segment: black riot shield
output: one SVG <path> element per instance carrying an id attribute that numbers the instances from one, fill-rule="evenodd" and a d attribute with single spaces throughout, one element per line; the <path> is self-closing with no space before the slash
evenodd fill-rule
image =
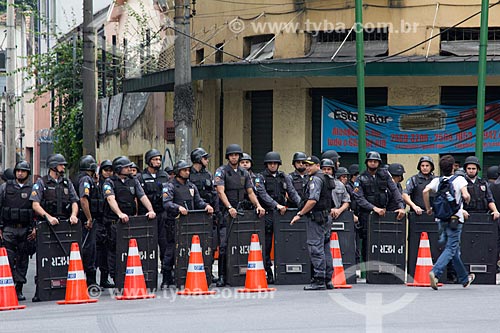
<path id="1" fill-rule="evenodd" d="M 406 246 L 405 242 L 406 234 L 406 217 L 400 220 L 396 220 L 396 213 L 392 212 L 386 212 L 385 216 L 381 217 L 373 212 L 370 213 L 368 229 L 368 260 L 366 263 L 367 274 L 366 283 L 385 284 L 403 284 L 405 280 Z"/>
<path id="2" fill-rule="evenodd" d="M 67 219 L 59 222 L 59 224 L 52 226 L 48 222 L 44 221 L 39 222 L 36 227 L 37 239 L 37 286 L 38 296 L 41 301 L 60 300 L 65 298 L 67 276 L 68 272 L 69 260 L 71 244 L 76 241 L 80 246 L 82 238 L 82 228 L 81 221 L 72 226 Z"/>
<path id="3" fill-rule="evenodd" d="M 345 211 L 336 219 L 332 220 L 331 231 L 338 233 L 339 244 L 342 256 L 342 262 L 346 276 L 346 284 L 356 284 L 356 270 L 355 272 L 356 262 L 355 257 L 356 245 L 355 238 L 356 234 L 354 224 L 354 216 L 352 211 Z"/>
<path id="4" fill-rule="evenodd" d="M 408 250 L 407 273 L 408 274 L 407 281 L 412 284 L 415 272 L 421 234 L 423 232 L 427 232 L 431 251 L 432 262 L 435 263 L 442 252 L 444 248 L 445 244 L 440 244 L 438 241 L 439 237 L 438 232 L 438 224 L 435 220 L 433 215 L 428 215 L 424 212 L 422 215 L 418 215 L 414 212 L 410 212 L 408 215 Z M 440 277 L 440 282 L 445 283 L 447 279 L 446 268 L 445 271 Z"/>
<path id="5" fill-rule="evenodd" d="M 259 218 L 255 211 L 251 210 L 245 210 L 234 219 L 229 219 L 227 249 L 227 283 L 232 286 L 242 286 L 245 284 L 246 274 L 251 238 L 251 234 L 257 234 L 261 245 L 262 253 L 265 253 L 265 231 L 264 233 L 265 223 L 263 218 Z"/>
<path id="6" fill-rule="evenodd" d="M 147 288 L 153 291 L 157 289 L 158 271 L 158 240 L 157 223 L 156 219 L 150 220 L 145 216 L 135 216 L 129 218 L 129 223 L 117 223 L 116 254 L 116 275 L 115 282 L 116 288 L 121 289 L 124 287 L 124 283 L 128 252 L 129 240 L 135 238 L 137 242 L 139 253 L 141 259 L 144 276 Z"/>
<path id="7" fill-rule="evenodd" d="M 288 209 L 286 213 L 282 215 L 276 210 L 273 215 L 274 223 L 274 249 L 275 283 L 283 285 L 306 284 L 310 282 L 311 276 L 311 264 L 307 246 L 306 227 L 306 217 L 302 217 L 291 227 L 290 222 L 297 213 L 297 208 Z"/>
<path id="8" fill-rule="evenodd" d="M 213 217 L 203 210 L 194 210 L 189 212 L 187 216 L 181 215 L 176 222 L 175 227 L 176 246 L 175 253 L 175 270 L 176 284 L 178 288 L 185 284 L 189 259 L 190 250 L 193 235 L 198 235 L 200 239 L 200 245 L 202 250 L 205 269 L 208 284 L 210 285 L 211 274 L 212 270 L 213 252 L 212 246 L 213 238 Z"/>
<path id="9" fill-rule="evenodd" d="M 496 284 L 497 252 L 497 235 L 498 237 L 497 221 L 493 221 L 491 214 L 481 213 L 471 213 L 463 226 L 461 238 L 461 257 L 467 271 L 475 274 L 474 284 Z"/>

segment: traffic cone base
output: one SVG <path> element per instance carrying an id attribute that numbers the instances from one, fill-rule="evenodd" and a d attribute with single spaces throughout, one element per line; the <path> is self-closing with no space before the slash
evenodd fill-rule
<path id="1" fill-rule="evenodd" d="M 57 305 L 58 304 L 62 305 L 69 304 L 97 303 L 97 299 L 91 299 L 88 294 L 85 274 L 83 270 L 83 265 L 80 254 L 78 243 L 75 242 L 71 244 L 70 260 L 68 270 L 66 289 L 66 295 L 65 300 L 61 301 L 57 301 Z"/>
<path id="2" fill-rule="evenodd" d="M 330 239 L 330 250 L 332 255 L 333 265 L 332 264 L 334 271 L 332 277 L 332 282 L 334 286 L 334 289 L 349 289 L 353 286 L 346 284 L 346 281 L 342 258 L 337 232 L 332 232 Z"/>
<path id="3" fill-rule="evenodd" d="M 204 267 L 203 257 L 201 248 L 199 236 L 197 235 L 193 235 L 189 258 L 188 268 L 186 277 L 185 288 L 184 290 L 177 292 L 177 295 L 187 296 L 208 295 L 215 294 L 217 291 L 209 291 L 205 272 Z"/>
<path id="4" fill-rule="evenodd" d="M 26 305 L 19 305 L 12 275 L 8 259 L 7 252 L 5 247 L 0 247 L 0 311 L 13 310 L 23 309 L 26 308 Z"/>
<path id="5" fill-rule="evenodd" d="M 250 252 L 249 254 L 247 268 L 245 284 L 245 288 L 237 290 L 237 292 L 247 293 L 264 292 L 268 292 L 275 291 L 277 288 L 268 288 L 268 286 L 262 258 L 262 251 L 261 251 L 259 239 L 257 234 L 252 234 L 251 239 Z"/>
<path id="6" fill-rule="evenodd" d="M 429 273 L 432 269 L 433 265 L 430 248 L 430 244 L 427 232 L 422 232 L 421 234 L 418 252 L 416 265 L 413 283 L 407 283 L 406 285 L 410 287 L 431 287 L 430 282 Z M 438 286 L 442 286 L 442 283 L 438 283 Z"/>
<path id="7" fill-rule="evenodd" d="M 132 238 L 129 241 L 129 246 L 125 279 L 123 293 L 124 294 L 120 296 L 116 296 L 116 300 L 132 300 L 154 298 L 156 297 L 156 295 L 147 293 L 145 281 L 142 268 L 142 263 L 140 259 L 136 239 Z"/>

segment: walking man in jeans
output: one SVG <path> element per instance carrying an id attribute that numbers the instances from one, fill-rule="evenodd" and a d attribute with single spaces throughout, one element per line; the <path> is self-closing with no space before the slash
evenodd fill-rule
<path id="1" fill-rule="evenodd" d="M 451 221 L 457 217 L 459 223 L 454 223 L 449 221 L 438 221 L 446 236 L 446 245 L 444 250 L 433 267 L 429 274 L 430 278 L 430 282 L 432 289 L 437 290 L 437 286 L 438 280 L 449 262 L 451 261 L 454 267 L 458 277 L 458 281 L 462 284 L 464 288 L 469 286 L 475 278 L 475 274 L 468 274 L 461 259 L 460 241 L 464 220 L 462 198 L 465 203 L 470 203 L 471 197 L 467 189 L 467 182 L 464 177 L 458 176 L 450 182 L 453 186 L 455 194 L 455 199 L 460 205 L 459 211 L 453 216 Z M 427 185 L 423 191 L 423 197 L 427 214 L 432 215 L 432 210 L 430 203 L 430 191 L 437 192 L 440 182 L 440 178 L 436 177 Z M 452 155 L 446 155 L 440 158 L 439 165 L 445 180 L 451 178 L 455 161 Z"/>

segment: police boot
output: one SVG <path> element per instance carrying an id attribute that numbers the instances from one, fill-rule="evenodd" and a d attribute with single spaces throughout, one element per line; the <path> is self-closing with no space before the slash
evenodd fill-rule
<path id="1" fill-rule="evenodd" d="M 96 271 L 87 273 L 87 285 L 88 289 L 92 288 L 95 291 L 101 291 L 104 289 L 96 283 Z"/>
<path id="2" fill-rule="evenodd" d="M 100 286 L 103 288 L 115 288 L 115 284 L 109 281 L 108 278 L 108 273 L 106 272 L 101 272 L 100 282 Z"/>
<path id="3" fill-rule="evenodd" d="M 22 294 L 23 284 L 21 283 L 16 283 L 15 287 L 18 301 L 22 301 L 26 300 L 26 297 Z"/>
<path id="4" fill-rule="evenodd" d="M 330 280 L 325 280 L 325 283 L 326 289 L 330 290 L 334 289 L 334 285 L 332 281 L 332 279 L 328 279 Z"/>
<path id="5" fill-rule="evenodd" d="M 324 290 L 326 289 L 325 282 L 324 278 L 320 278 L 316 277 L 311 281 L 310 285 L 304 287 L 304 290 L 308 291 L 315 290 Z"/>
<path id="6" fill-rule="evenodd" d="M 162 282 L 160 287 L 162 291 L 163 290 L 169 288 L 170 285 L 174 285 L 174 280 L 172 276 L 172 272 L 170 271 L 165 271 L 163 274 Z"/>
<path id="7" fill-rule="evenodd" d="M 225 272 L 226 269 L 225 260 L 224 256 L 219 255 L 218 264 L 218 273 L 219 277 L 216 284 L 216 287 L 223 287 L 226 285 Z"/>
<path id="8" fill-rule="evenodd" d="M 274 276 L 271 268 L 267 268 L 266 270 L 267 282 L 269 284 L 273 284 L 275 283 L 274 278 Z"/>

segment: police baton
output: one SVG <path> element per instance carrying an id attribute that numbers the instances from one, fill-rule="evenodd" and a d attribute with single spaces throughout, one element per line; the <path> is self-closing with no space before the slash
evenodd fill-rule
<path id="1" fill-rule="evenodd" d="M 68 252 L 62 243 L 59 237 L 55 231 L 53 227 L 49 222 L 46 216 L 44 216 L 44 221 L 41 222 L 46 222 L 49 227 L 50 230 L 53 234 L 56 239 L 62 250 L 66 256 L 70 256 Z M 58 218 L 59 222 L 63 222 L 64 220 L 63 220 L 59 220 Z M 64 221 L 69 221 L 70 220 L 66 220 Z"/>

